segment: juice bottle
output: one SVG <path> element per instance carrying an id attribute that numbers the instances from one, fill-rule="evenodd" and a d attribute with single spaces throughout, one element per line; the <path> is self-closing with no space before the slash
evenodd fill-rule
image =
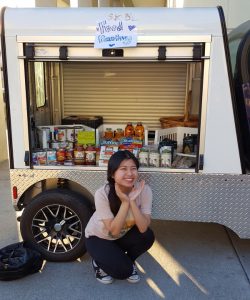
<path id="1" fill-rule="evenodd" d="M 141 140 L 145 139 L 144 138 L 144 125 L 143 127 L 142 122 L 138 122 L 135 128 L 135 136 Z"/>
<path id="2" fill-rule="evenodd" d="M 122 139 L 120 138 L 124 137 L 124 130 L 121 128 L 117 128 L 117 130 L 115 132 L 115 138 L 118 139 Z"/>
<path id="3" fill-rule="evenodd" d="M 104 135 L 104 138 L 108 139 L 112 139 L 114 136 L 114 134 L 111 128 L 106 128 Z"/>
<path id="4" fill-rule="evenodd" d="M 125 137 L 133 137 L 134 135 L 134 128 L 131 122 L 130 122 L 128 123 L 127 124 L 127 125 L 125 129 Z"/>

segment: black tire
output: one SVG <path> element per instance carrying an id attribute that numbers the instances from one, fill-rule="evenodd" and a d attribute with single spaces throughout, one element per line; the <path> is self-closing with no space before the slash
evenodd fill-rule
<path id="1" fill-rule="evenodd" d="M 57 189 L 44 192 L 36 196 L 30 204 L 25 209 L 21 217 L 20 226 L 22 238 L 32 247 L 40 252 L 46 260 L 53 261 L 72 261 L 83 255 L 86 251 L 84 230 L 93 212 L 91 207 L 88 202 L 81 196 L 68 190 L 63 190 Z"/>

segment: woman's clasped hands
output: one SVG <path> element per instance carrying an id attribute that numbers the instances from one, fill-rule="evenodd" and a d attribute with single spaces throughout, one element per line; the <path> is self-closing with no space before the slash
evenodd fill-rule
<path id="1" fill-rule="evenodd" d="M 127 193 L 123 192 L 118 184 L 115 184 L 115 188 L 117 196 L 120 198 L 121 202 L 128 202 L 135 201 L 135 199 L 139 196 L 143 189 L 145 184 L 145 181 L 143 180 L 141 180 L 137 186 L 136 188 L 135 185 L 129 193 Z"/>

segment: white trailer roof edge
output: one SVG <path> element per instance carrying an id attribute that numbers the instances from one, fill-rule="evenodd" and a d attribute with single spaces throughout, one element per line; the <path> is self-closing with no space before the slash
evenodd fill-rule
<path id="1" fill-rule="evenodd" d="M 5 14 L 5 36 L 82 36 L 95 36 L 96 24 L 97 21 L 111 15 L 125 15 L 136 20 L 138 37 L 168 35 L 175 35 L 179 36 L 194 35 L 203 35 L 222 36 L 220 19 L 217 8 L 185 8 L 181 9 L 159 8 L 117 8 L 34 8 L 36 9 L 28 8 L 20 9 L 11 8 L 7 8 Z M 151 20 L 155 15 L 158 18 Z"/>

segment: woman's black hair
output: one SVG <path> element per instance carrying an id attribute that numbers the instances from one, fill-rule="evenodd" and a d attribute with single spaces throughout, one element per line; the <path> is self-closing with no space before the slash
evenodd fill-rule
<path id="1" fill-rule="evenodd" d="M 115 182 L 113 176 L 116 171 L 119 167 L 122 162 L 122 161 L 126 160 L 131 159 L 135 162 L 137 169 L 139 168 L 139 162 L 137 158 L 129 151 L 127 150 L 122 150 L 124 151 L 119 150 L 113 154 L 109 160 L 108 164 L 107 177 L 109 189 L 108 196 L 110 206 L 111 210 L 114 215 L 114 216 L 118 213 L 121 203 L 121 202 L 115 191 Z"/>

